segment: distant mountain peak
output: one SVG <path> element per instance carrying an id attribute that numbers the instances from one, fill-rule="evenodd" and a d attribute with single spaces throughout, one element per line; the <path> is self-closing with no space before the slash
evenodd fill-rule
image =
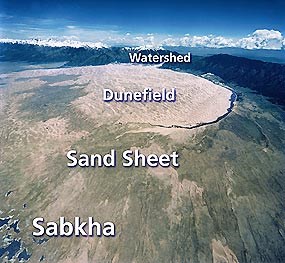
<path id="1" fill-rule="evenodd" d="M 163 50 L 165 49 L 161 46 L 146 45 L 135 47 L 132 49 L 140 51 L 141 50 Z"/>
<path id="2" fill-rule="evenodd" d="M 42 40 L 44 39 L 35 38 L 26 40 L 14 39 L 9 39 L 5 38 L 7 39 L 0 39 L 0 43 L 24 44 L 36 45 L 41 46 L 60 47 L 69 47 L 78 48 L 82 47 L 89 48 L 97 49 L 102 48 L 106 48 L 109 47 L 101 42 L 94 42 L 96 43 L 90 42 L 84 42 L 72 40 L 66 40 L 48 39 Z"/>
<path id="3" fill-rule="evenodd" d="M 46 39 L 34 38 L 26 40 L 17 39 L 13 39 L 3 38 L 4 39 L 0 39 L 0 43 L 22 44 L 35 45 L 39 46 L 54 47 L 63 47 L 82 48 L 80 47 L 96 49 L 105 48 L 110 48 L 109 46 L 101 42 L 85 42 L 73 40 L 60 40 L 52 38 Z M 144 45 L 142 46 L 133 46 L 135 47 L 127 46 L 122 49 L 133 51 L 151 51 L 166 50 L 161 46 L 148 45 Z"/>

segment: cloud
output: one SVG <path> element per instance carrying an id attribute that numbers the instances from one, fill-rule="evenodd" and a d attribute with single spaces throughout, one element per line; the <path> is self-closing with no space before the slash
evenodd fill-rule
<path id="1" fill-rule="evenodd" d="M 284 39 L 280 31 L 263 29 L 261 30 L 256 30 L 253 34 L 248 36 L 248 37 L 240 39 L 237 43 L 239 47 L 247 49 L 280 49 L 284 48 Z"/>
<path id="2" fill-rule="evenodd" d="M 162 45 L 165 46 L 177 46 L 177 41 L 174 39 L 170 37 L 167 38 L 162 41 Z"/>
<path id="3" fill-rule="evenodd" d="M 56 20 L 48 19 L 39 19 L 35 22 L 28 19 L 23 19 L 20 21 L 16 21 L 11 24 L 9 22 L 1 24 L 0 33 L 1 38 L 18 39 L 30 39 L 34 38 L 47 39 L 53 38 L 60 41 L 71 40 L 86 42 L 101 42 L 108 46 L 141 46 L 157 48 L 164 46 L 204 47 L 213 48 L 223 48 L 228 47 L 250 49 L 285 49 L 285 40 L 281 32 L 276 30 L 262 29 L 258 29 L 251 34 L 241 38 L 230 38 L 225 36 L 207 35 L 192 35 L 188 33 L 183 35 L 174 35 L 150 33 L 141 34 L 133 32 L 125 31 L 115 26 L 109 27 L 103 25 L 99 26 L 81 26 L 70 20 L 60 19 Z"/>
<path id="4" fill-rule="evenodd" d="M 75 29 L 77 27 L 70 25 L 68 26 L 66 26 L 66 28 L 71 29 Z"/>
<path id="5" fill-rule="evenodd" d="M 206 35 L 208 36 L 191 36 L 190 34 L 186 34 L 182 37 L 178 38 L 167 38 L 162 41 L 163 45 L 175 46 L 196 47 L 222 48 L 227 47 L 234 47 L 248 49 L 272 49 L 279 50 L 285 48 L 285 39 L 280 31 L 263 29 L 255 31 L 251 34 L 246 37 L 238 39 L 224 37 L 222 36 Z"/>
<path id="6" fill-rule="evenodd" d="M 0 19 L 8 19 L 6 20 L 11 19 L 13 18 L 13 16 L 5 14 L 6 13 L 0 13 Z"/>
<path id="7" fill-rule="evenodd" d="M 13 43 L 27 44 L 43 46 L 60 47 L 68 47 L 66 46 L 77 48 L 81 47 L 100 48 L 107 47 L 106 45 L 101 42 L 85 42 L 67 39 L 61 41 L 50 38 L 50 39 L 45 40 L 39 39 L 21 40 L 17 39 L 0 39 L 0 43 Z"/>
<path id="8" fill-rule="evenodd" d="M 220 36 L 215 36 L 211 35 L 207 36 L 195 36 L 185 35 L 185 36 L 179 39 L 179 43 L 181 46 L 198 47 L 206 47 L 215 48 L 230 47 L 234 47 L 236 46 L 233 39 Z"/>
<path id="9" fill-rule="evenodd" d="M 217 48 L 224 48 L 229 47 L 233 48 L 256 49 L 273 49 L 277 50 L 281 49 L 285 49 L 285 40 L 281 32 L 274 30 L 261 29 L 255 31 L 251 34 L 246 37 L 242 38 L 230 38 L 222 36 L 209 35 L 203 36 L 199 36 L 187 34 L 181 37 L 177 36 L 171 36 L 167 35 L 165 36 L 158 34 L 149 34 L 141 35 L 130 34 L 122 36 L 118 34 L 114 37 L 109 38 L 109 45 L 113 45 L 120 44 L 136 46 L 151 46 L 155 47 L 168 46 L 200 47 Z"/>

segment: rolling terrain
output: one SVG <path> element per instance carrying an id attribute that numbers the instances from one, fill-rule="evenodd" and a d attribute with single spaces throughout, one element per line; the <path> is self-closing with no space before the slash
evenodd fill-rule
<path id="1" fill-rule="evenodd" d="M 109 66 L 30 70 L 1 75 L 0 102 L 1 157 L 0 168 L 1 218 L 8 218 L 8 222 L 1 221 L 0 240 L 0 257 L 3 262 L 28 258 L 30 262 L 129 262 L 229 262 L 285 262 L 284 196 L 285 192 L 285 134 L 284 111 L 261 96 L 253 93 L 250 89 L 232 86 L 239 95 L 239 99 L 232 112 L 217 123 L 194 129 L 156 127 L 156 124 L 193 124 L 214 119 L 223 114 L 229 106 L 230 91 L 205 79 L 186 73 L 175 72 L 150 66 L 108 65 Z M 107 153 L 112 148 L 117 149 L 119 154 L 126 149 L 139 149 L 146 154 L 179 151 L 179 168 L 99 168 L 67 168 L 66 152 L 72 148 L 88 153 Z M 68 218 L 92 216 L 100 221 L 110 220 L 116 223 L 117 233 L 116 238 L 33 238 L 31 220 L 39 215 L 49 220 L 56 220 L 63 215 Z M 127 104 L 123 107 L 115 103 L 102 105 L 100 90 L 105 87 L 120 89 L 140 89 L 146 85 L 151 85 L 156 88 L 174 86 L 185 95 L 176 105 L 163 104 L 157 105 Z M 12 226 L 16 219 L 18 228 Z"/>

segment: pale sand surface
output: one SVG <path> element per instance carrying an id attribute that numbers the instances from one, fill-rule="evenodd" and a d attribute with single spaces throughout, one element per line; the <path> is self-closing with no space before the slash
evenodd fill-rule
<path id="1" fill-rule="evenodd" d="M 9 74 L 4 76 L 11 79 L 24 78 L 39 78 L 45 76 L 56 76 L 62 74 L 80 76 L 75 80 L 69 80 L 58 84 L 73 85 L 75 86 L 85 84 L 86 95 L 75 100 L 71 103 L 85 115 L 93 120 L 99 125 L 107 122 L 136 123 L 146 123 L 154 125 L 182 125 L 189 126 L 211 121 L 215 120 L 226 112 L 230 105 L 230 101 L 231 91 L 202 78 L 190 74 L 176 72 L 151 66 L 112 64 L 111 65 L 67 68 L 59 69 L 32 70 Z M 177 91 L 177 100 L 175 103 L 167 102 L 158 103 L 152 102 L 145 103 L 135 102 L 110 102 L 108 103 L 103 101 L 103 88 L 109 88 L 115 91 L 143 91 L 143 89 L 149 87 L 156 91 L 161 91 L 164 87 L 168 90 L 175 87 Z M 43 82 L 29 79 L 30 86 L 34 81 L 37 85 Z M 20 85 L 24 83 L 17 83 Z"/>
<path id="2" fill-rule="evenodd" d="M 223 245 L 221 241 L 213 239 L 212 242 L 213 261 L 213 263 L 237 263 L 239 262 L 236 256 L 233 252 L 227 245 Z"/>
<path id="3" fill-rule="evenodd" d="M 32 70 L 3 75 L 8 84 L 0 92 L 0 127 L 3 146 L 0 150 L 0 162 L 3 180 L 2 189 L 12 189 L 13 193 L 2 202 L 6 212 L 15 207 L 22 225 L 25 221 L 29 231 L 23 231 L 23 239 L 32 255 L 30 262 L 38 262 L 44 248 L 47 262 L 144 262 L 159 258 L 156 262 L 166 262 L 173 254 L 174 262 L 180 262 L 189 255 L 195 262 L 238 263 L 238 259 L 245 249 L 257 258 L 259 237 L 268 237 L 272 229 L 259 229 L 258 219 L 263 218 L 265 206 L 274 209 L 274 205 L 266 202 L 268 195 L 245 195 L 244 178 L 257 179 L 264 190 L 271 181 L 265 176 L 274 174 L 277 163 L 276 174 L 280 173 L 283 157 L 271 142 L 265 153 L 262 143 L 256 143 L 247 127 L 251 117 L 255 119 L 266 117 L 270 124 L 251 129 L 257 134 L 262 134 L 262 128 L 272 127 L 278 131 L 272 124 L 278 123 L 270 112 L 263 113 L 254 101 L 245 100 L 239 110 L 240 117 L 226 119 L 226 125 L 200 133 L 206 126 L 191 130 L 152 126 L 147 124 L 176 125 L 193 125 L 199 122 L 209 122 L 224 114 L 229 106 L 230 91 L 201 78 L 192 75 L 146 66 L 119 65 L 41 70 Z M 125 169 L 110 170 L 66 169 L 65 154 L 71 147 L 81 152 L 109 151 L 110 147 L 118 149 L 138 149 L 145 154 L 155 153 L 160 154 L 177 150 L 181 155 L 179 171 L 172 168 Z M 31 240 L 31 220 L 39 214 L 48 220 L 57 220 L 62 214 L 68 218 L 93 216 L 100 221 L 114 220 L 118 231 L 118 239 L 77 238 L 63 239 L 51 239 L 41 247 Z M 158 90 L 175 87 L 178 92 L 178 103 L 103 103 L 102 98 L 103 87 L 118 90 L 143 90 L 146 86 Z M 64 106 L 53 116 L 45 112 L 41 114 L 41 105 L 34 107 L 22 107 L 39 99 L 47 94 L 46 89 L 71 85 L 70 89 L 82 89 L 86 92 L 79 92 L 69 100 L 51 100 L 47 108 L 51 109 L 62 102 Z M 234 120 L 240 121 L 243 139 L 232 131 Z M 251 215 L 252 225 L 257 227 L 250 231 L 246 215 Z M 65 88 L 57 96 L 70 96 L 70 90 Z M 270 227 L 271 219 L 264 219 L 263 225 Z M 252 163 L 263 167 L 260 171 L 252 168 Z M 192 245 L 199 243 L 200 249 L 193 252 Z M 139 247 L 145 247 L 147 252 L 141 256 Z M 272 199 L 275 203 L 283 198 L 278 195 Z M 29 205 L 22 210 L 23 201 Z M 178 246 L 171 250 L 175 241 Z M 55 76 L 45 80 L 44 76 Z M 63 74 L 71 76 L 59 78 Z M 276 208 L 272 213 L 277 214 Z"/>

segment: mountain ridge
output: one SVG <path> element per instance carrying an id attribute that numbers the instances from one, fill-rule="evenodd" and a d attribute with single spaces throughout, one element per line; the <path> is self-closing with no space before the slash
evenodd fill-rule
<path id="1" fill-rule="evenodd" d="M 188 72 L 189 71 L 193 73 L 200 74 L 211 73 L 219 77 L 224 81 L 228 83 L 233 83 L 243 87 L 246 87 L 257 92 L 262 95 L 269 97 L 271 101 L 283 106 L 285 105 L 285 65 L 281 64 L 250 59 L 242 57 L 228 55 L 226 54 L 220 54 L 201 58 L 196 57 L 191 64 L 174 63 L 172 64 L 164 64 L 162 68 L 177 69 Z"/>
<path id="2" fill-rule="evenodd" d="M 277 63 L 267 62 L 236 56 L 225 54 L 218 54 L 204 57 L 198 56 L 192 56 L 192 63 L 164 63 L 161 67 L 175 70 L 179 70 L 200 75 L 207 73 L 211 73 L 219 77 L 227 83 L 233 83 L 250 89 L 262 95 L 269 97 L 272 102 L 280 105 L 285 106 L 285 65 Z M 78 47 L 62 46 L 53 47 L 22 43 L 6 43 L 0 42 L 0 61 L 11 62 L 45 63 L 58 62 L 65 62 L 64 67 L 83 66 L 90 66 L 103 65 L 113 63 L 130 63 L 129 52 L 140 52 L 143 54 L 156 54 L 161 55 L 171 53 L 178 55 L 180 53 L 163 49 L 153 49 L 149 46 L 143 47 L 100 47 L 92 48 L 85 46 Z"/>

